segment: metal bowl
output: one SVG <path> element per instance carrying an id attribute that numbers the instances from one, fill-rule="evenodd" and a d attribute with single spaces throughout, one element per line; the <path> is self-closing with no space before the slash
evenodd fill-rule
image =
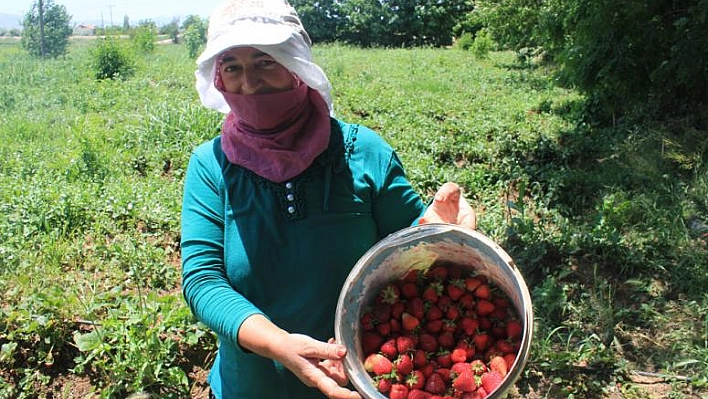
<path id="1" fill-rule="evenodd" d="M 366 399 L 387 399 L 376 388 L 373 380 L 364 368 L 361 341 L 360 319 L 367 306 L 373 303 L 374 298 L 387 284 L 400 279 L 413 268 L 426 272 L 435 262 L 449 262 L 484 275 L 497 287 L 506 293 L 516 310 L 523 325 L 523 332 L 519 351 L 515 361 L 502 383 L 488 398 L 502 398 L 519 377 L 526 363 L 531 343 L 533 326 L 533 314 L 531 298 L 524 280 L 509 255 L 491 240 L 479 232 L 455 225 L 438 223 L 430 223 L 406 228 L 383 239 L 363 255 L 351 271 L 340 292 L 335 315 L 335 337 L 338 343 L 345 345 L 348 351 L 343 363 L 346 372 L 354 388 Z"/>

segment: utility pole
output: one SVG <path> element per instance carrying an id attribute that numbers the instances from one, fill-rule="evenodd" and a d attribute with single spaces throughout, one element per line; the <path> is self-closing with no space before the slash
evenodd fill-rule
<path id="1" fill-rule="evenodd" d="M 39 6 L 39 15 L 40 33 L 40 37 L 41 53 L 43 60 L 46 56 L 45 42 L 44 33 L 44 29 L 43 8 L 43 0 L 38 0 Z"/>

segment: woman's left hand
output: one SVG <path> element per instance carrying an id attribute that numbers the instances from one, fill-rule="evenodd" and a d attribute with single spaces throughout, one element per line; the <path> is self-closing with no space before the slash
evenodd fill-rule
<path id="1" fill-rule="evenodd" d="M 456 183 L 448 182 L 440 187 L 436 193 L 433 202 L 428 208 L 419 220 L 419 224 L 430 223 L 447 223 L 460 225 L 472 229 L 476 229 L 477 225 L 476 214 L 462 194 L 460 187 Z"/>

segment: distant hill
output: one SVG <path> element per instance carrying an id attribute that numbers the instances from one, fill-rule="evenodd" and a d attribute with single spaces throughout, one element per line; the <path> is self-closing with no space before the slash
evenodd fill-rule
<path id="1" fill-rule="evenodd" d="M 6 14 L 0 13 L 0 29 L 20 29 L 22 26 L 21 22 L 24 17 L 20 15 Z"/>

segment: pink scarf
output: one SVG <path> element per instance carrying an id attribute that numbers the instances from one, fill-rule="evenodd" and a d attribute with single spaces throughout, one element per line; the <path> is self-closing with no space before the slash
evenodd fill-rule
<path id="1" fill-rule="evenodd" d="M 327 105 L 319 93 L 305 84 L 301 84 L 290 91 L 263 94 L 241 95 L 221 91 L 231 109 L 222 126 L 222 149 L 230 162 L 244 167 L 269 180 L 280 183 L 299 175 L 328 147 L 330 135 L 330 119 Z"/>

